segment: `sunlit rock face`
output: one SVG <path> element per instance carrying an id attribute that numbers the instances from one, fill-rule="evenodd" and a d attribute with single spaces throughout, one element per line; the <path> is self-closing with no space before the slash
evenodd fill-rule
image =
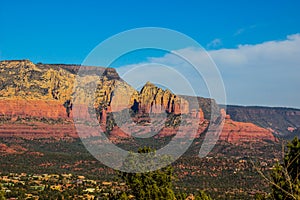
<path id="1" fill-rule="evenodd" d="M 27 60 L 18 60 L 14 61 L 0 61 L 0 102 L 1 136 L 16 135 L 32 138 L 37 137 L 78 137 L 72 120 L 79 120 L 83 129 L 90 130 L 90 134 L 94 135 L 98 134 L 88 127 L 86 122 L 95 116 L 105 132 L 109 127 L 111 138 L 128 138 L 133 137 L 126 132 L 138 132 L 143 135 L 154 130 L 148 124 L 155 123 L 162 127 L 154 127 L 155 131 L 158 131 L 157 138 L 179 134 L 184 136 L 186 131 L 190 130 L 188 121 L 196 119 L 199 126 L 197 136 L 201 135 L 209 125 L 209 109 L 219 109 L 215 102 L 209 99 L 182 96 L 174 94 L 168 89 L 164 90 L 147 81 L 141 91 L 136 90 L 120 78 L 115 69 L 110 68 L 69 65 L 57 65 L 35 64 Z M 270 131 L 257 126 L 251 123 L 235 122 L 224 112 L 225 118 L 225 124 L 220 139 L 232 143 L 239 143 L 245 141 L 276 140 Z M 125 121 L 122 127 L 114 124 L 112 113 L 119 113 L 128 110 L 136 114 L 129 121 Z M 144 125 L 143 131 L 133 129 L 135 124 Z M 180 123 L 180 115 L 184 115 L 187 121 Z M 164 121 L 168 114 L 173 120 Z M 95 88 L 91 92 L 89 88 Z M 92 115 L 94 109 L 96 115 Z M 180 124 L 181 130 L 177 129 Z"/>

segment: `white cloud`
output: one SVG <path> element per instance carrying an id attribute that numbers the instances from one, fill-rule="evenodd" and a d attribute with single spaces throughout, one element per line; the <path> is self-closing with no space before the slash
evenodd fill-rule
<path id="1" fill-rule="evenodd" d="M 286 40 L 280 41 L 270 41 L 255 45 L 241 45 L 236 49 L 223 49 L 209 52 L 222 73 L 227 91 L 229 103 L 241 104 L 264 105 L 285 106 L 300 107 L 300 93 L 298 92 L 300 84 L 300 34 L 296 34 L 287 36 Z"/>
<path id="2" fill-rule="evenodd" d="M 225 85 L 229 104 L 258 105 L 300 107 L 300 95 L 299 91 L 300 83 L 300 34 L 288 35 L 285 40 L 279 41 L 270 41 L 254 45 L 240 45 L 234 49 L 228 49 L 210 50 L 208 53 L 217 65 L 222 75 Z M 183 55 L 194 63 L 204 66 L 201 69 L 203 73 L 213 79 L 213 75 L 209 74 L 210 67 L 209 60 L 202 49 L 192 48 L 186 48 L 180 50 L 174 51 L 175 54 L 168 54 L 159 58 L 149 58 L 149 63 L 159 63 L 169 66 L 180 73 L 189 80 L 191 84 L 199 86 L 198 95 L 207 96 L 208 92 L 206 88 L 204 80 L 199 80 L 199 76 L 189 64 L 175 55 L 177 53 Z M 117 71 L 125 71 L 133 66 L 124 66 Z M 179 90 L 178 93 L 184 93 L 184 90 Z M 143 76 L 142 73 L 138 75 L 136 76 Z M 142 65 L 138 64 L 135 67 Z"/>

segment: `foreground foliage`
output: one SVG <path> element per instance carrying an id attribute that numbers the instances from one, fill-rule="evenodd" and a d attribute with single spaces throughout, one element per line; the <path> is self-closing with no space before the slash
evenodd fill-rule
<path id="1" fill-rule="evenodd" d="M 265 196 L 261 195 L 257 195 L 255 199 L 264 199 L 287 200 L 300 200 L 300 177 L 299 179 L 300 173 L 300 141 L 296 136 L 292 141 L 287 144 L 287 149 L 281 163 L 276 163 L 272 171 L 270 180 L 262 174 L 268 181 L 270 184 L 272 191 L 269 195 Z"/>
<path id="2" fill-rule="evenodd" d="M 136 199 L 151 200 L 168 199 L 172 200 L 176 199 L 180 200 L 187 199 L 191 198 L 197 200 L 209 200 L 211 199 L 206 193 L 202 191 L 197 195 L 189 195 L 182 193 L 175 194 L 173 187 L 172 180 L 174 179 L 173 170 L 172 166 L 169 165 L 165 167 L 154 171 L 149 171 L 142 173 L 119 172 L 119 178 L 127 184 L 129 190 L 113 195 L 111 199 L 127 199 L 132 198 Z M 155 150 L 145 147 L 138 150 L 138 153 L 146 153 L 153 158 L 155 157 Z M 132 155 L 128 157 L 127 163 L 135 163 L 135 168 L 144 167 L 146 166 L 136 161 L 136 157 Z M 153 163 L 154 162 L 149 162 L 149 168 Z M 166 161 L 168 159 L 166 158 L 160 162 Z M 123 167 L 127 167 L 126 165 Z M 147 160 L 144 161 L 147 162 Z"/>
<path id="3" fill-rule="evenodd" d="M 283 163 L 279 164 L 278 162 L 273 170 L 272 177 L 274 184 L 272 184 L 272 191 L 273 191 L 272 195 L 274 199 L 285 200 L 299 200 L 300 198 L 300 178 L 299 180 L 300 172 L 300 141 L 296 136 L 287 146 L 287 151 L 284 157 Z"/>

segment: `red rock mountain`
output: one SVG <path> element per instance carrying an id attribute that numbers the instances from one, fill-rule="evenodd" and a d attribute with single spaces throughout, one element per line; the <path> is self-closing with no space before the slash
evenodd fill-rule
<path id="1" fill-rule="evenodd" d="M 283 137 L 286 139 L 291 139 L 296 136 L 300 137 L 300 109 L 289 108 L 271 107 L 247 106 L 227 106 L 227 111 L 231 116 L 233 120 L 243 122 L 250 122 L 267 129 L 272 130 L 275 135 L 279 137 Z"/>
<path id="2" fill-rule="evenodd" d="M 56 65 L 34 64 L 27 60 L 0 62 L 0 137 L 14 136 L 31 138 L 42 137 L 77 137 L 72 116 L 76 120 L 86 121 L 90 118 L 91 108 L 95 110 L 102 127 L 109 130 L 112 138 L 130 138 L 125 131 L 135 132 L 133 125 L 126 121 L 124 127 L 115 124 L 112 113 L 122 112 L 129 109 L 136 115 L 131 118 L 134 122 L 144 126 L 143 130 L 138 134 L 146 134 L 152 130 L 148 124 L 156 123 L 162 127 L 157 137 L 169 136 L 175 134 L 182 134 L 189 129 L 188 122 L 180 124 L 180 115 L 188 116 L 189 119 L 198 119 L 198 135 L 202 134 L 209 124 L 208 118 L 211 101 L 201 100 L 194 98 L 176 95 L 167 90 L 162 89 L 149 82 L 139 91 L 137 91 L 120 78 L 115 69 L 96 67 L 83 67 L 67 65 Z M 270 131 L 257 126 L 251 123 L 236 122 L 227 117 L 220 139 L 233 143 L 248 141 L 276 140 Z M 165 122 L 158 117 L 164 114 L 170 117 Z M 89 87 L 97 88 L 94 93 L 89 91 Z M 178 133 L 178 124 L 185 127 Z M 83 128 L 89 129 L 88 125 L 82 124 Z M 75 105 L 77 113 L 73 113 Z M 195 107 L 195 102 L 200 105 Z"/>
<path id="3" fill-rule="evenodd" d="M 229 115 L 226 115 L 224 126 L 222 132 L 220 136 L 220 140 L 222 140 L 226 141 L 230 143 L 234 143 L 236 144 L 246 142 L 253 142 L 262 140 L 277 141 L 277 139 L 275 138 L 270 130 L 260 127 L 252 123 L 246 122 L 238 122 L 231 119 Z"/>

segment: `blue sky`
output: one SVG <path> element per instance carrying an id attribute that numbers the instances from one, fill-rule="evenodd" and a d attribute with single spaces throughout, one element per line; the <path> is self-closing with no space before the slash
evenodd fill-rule
<path id="1" fill-rule="evenodd" d="M 228 98 L 228 103 L 234 104 L 300 107 L 300 97 L 297 93 L 300 85 L 300 77 L 294 77 L 299 71 L 298 60 L 291 62 L 290 67 L 282 65 L 265 70 L 270 72 L 266 84 L 263 76 L 256 78 L 255 72 L 259 73 L 261 69 L 260 64 L 249 67 L 249 63 L 241 63 L 245 68 L 236 70 L 229 67 L 238 66 L 238 63 L 229 63 L 219 59 L 230 49 L 233 54 L 242 52 L 254 62 L 259 62 L 254 52 L 258 47 L 262 51 L 270 52 L 262 59 L 270 66 L 279 62 L 271 58 L 273 54 L 268 48 L 282 48 L 280 41 L 299 41 L 295 35 L 294 40 L 287 38 L 300 32 L 300 17 L 299 13 L 300 5 L 299 1 L 261 1 L 257 0 L 247 1 L 154 1 L 29 1 L 1 1 L 0 2 L 0 60 L 13 59 L 29 59 L 34 62 L 53 63 L 69 63 L 80 64 L 94 47 L 102 41 L 115 34 L 129 29 L 141 27 L 162 27 L 172 29 L 183 33 L 191 37 L 212 53 L 220 66 L 220 71 L 223 76 Z M 241 91 L 249 89 L 253 92 L 241 96 Z M 131 62 L 141 61 L 146 55 L 141 55 L 141 59 L 134 60 Z M 278 44 L 270 47 L 267 42 Z M 253 45 L 253 48 L 239 48 L 249 46 Z M 158 56 L 154 53 L 148 57 Z M 295 45 L 287 43 L 288 47 Z M 273 94 L 267 95 L 268 90 Z M 280 77 L 284 71 L 285 76 Z M 292 52 L 298 52 L 298 48 Z M 279 81 L 284 87 L 280 87 Z M 288 91 L 282 92 L 288 87 Z M 261 99 L 259 95 L 265 95 Z M 248 72 L 248 77 L 244 75 Z"/>
<path id="2" fill-rule="evenodd" d="M 188 35 L 196 40 L 204 47 L 218 37 L 222 42 L 222 47 L 231 48 L 241 44 L 254 44 L 266 41 L 283 39 L 288 35 L 300 32 L 300 18 L 299 11 L 300 5 L 299 1 L 261 1 L 257 0 L 229 1 L 125 1 L 42 1 L 2 1 L 0 3 L 0 23 L 1 27 L 0 42 L 0 59 L 12 59 L 27 58 L 35 62 L 56 63 L 81 63 L 88 53 L 100 42 L 109 37 L 122 31 L 138 27 L 156 26 L 173 29 Z"/>

